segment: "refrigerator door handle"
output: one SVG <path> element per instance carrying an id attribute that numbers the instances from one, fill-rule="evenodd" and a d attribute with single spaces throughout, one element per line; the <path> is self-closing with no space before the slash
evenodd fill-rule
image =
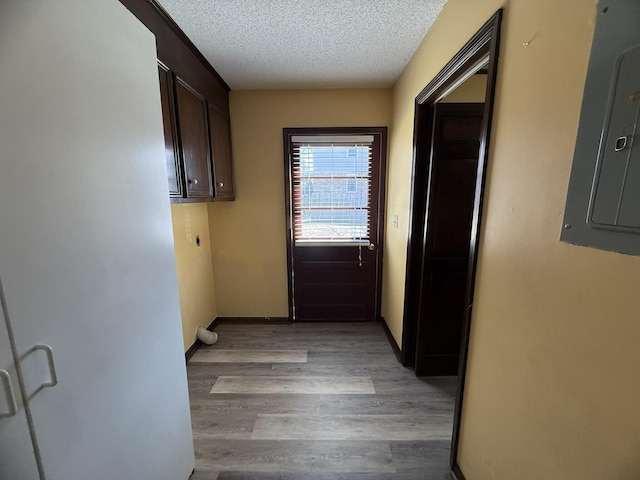
<path id="1" fill-rule="evenodd" d="M 50 372 L 51 380 L 48 382 L 42 383 L 38 388 L 33 394 L 34 395 L 38 393 L 45 388 L 52 387 L 56 386 L 58 383 L 58 379 L 53 356 L 53 348 L 49 345 L 43 344 L 39 344 L 31 348 L 30 353 L 34 352 L 38 350 L 42 350 L 45 352 Z"/>
<path id="2" fill-rule="evenodd" d="M 2 377 L 2 382 L 4 385 L 7 404 L 9 409 L 8 412 L 0 412 L 0 418 L 13 417 L 17 412 L 17 406 L 11 380 L 10 375 L 7 370 L 0 369 L 0 377 Z"/>

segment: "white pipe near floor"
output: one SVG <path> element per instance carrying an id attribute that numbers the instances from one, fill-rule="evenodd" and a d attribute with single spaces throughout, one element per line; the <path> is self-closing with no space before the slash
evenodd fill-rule
<path id="1" fill-rule="evenodd" d="M 212 345 L 216 343 L 218 339 L 217 333 L 209 331 L 201 326 L 198 326 L 196 335 L 197 339 L 208 345 Z"/>

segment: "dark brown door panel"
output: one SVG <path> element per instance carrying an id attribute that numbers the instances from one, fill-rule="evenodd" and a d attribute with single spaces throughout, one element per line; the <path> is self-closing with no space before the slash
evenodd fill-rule
<path id="1" fill-rule="evenodd" d="M 425 220 L 426 231 L 416 345 L 415 369 L 417 375 L 455 375 L 458 369 L 462 329 L 465 313 L 468 306 L 465 301 L 467 289 L 469 256 L 475 191 L 478 174 L 478 161 L 484 104 L 435 104 L 432 132 L 434 141 L 431 159 L 428 192 L 428 207 Z"/>
<path id="2" fill-rule="evenodd" d="M 164 64 L 158 63 L 158 70 L 159 77 L 165 146 L 165 159 L 167 167 L 169 191 L 171 197 L 182 197 L 183 193 L 182 175 L 181 172 L 182 168 L 178 151 L 175 127 L 175 110 L 173 90 L 173 80 L 170 72 Z"/>
<path id="3" fill-rule="evenodd" d="M 211 167 L 209 137 L 207 117 L 207 106 L 205 98 L 180 78 L 176 77 L 176 90 L 178 127 L 185 174 L 187 197 L 213 197 L 212 174 Z"/>
<path id="4" fill-rule="evenodd" d="M 285 162 L 288 239 L 290 314 L 295 321 L 374 321 L 379 317 L 382 255 L 381 243 L 382 239 L 386 142 L 386 128 L 285 129 Z"/>

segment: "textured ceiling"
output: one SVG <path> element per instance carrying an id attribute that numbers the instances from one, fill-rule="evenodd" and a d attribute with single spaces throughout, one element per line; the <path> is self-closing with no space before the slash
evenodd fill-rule
<path id="1" fill-rule="evenodd" d="M 447 0 L 158 0 L 161 4 L 230 86 L 234 89 L 387 87 L 394 83 Z"/>

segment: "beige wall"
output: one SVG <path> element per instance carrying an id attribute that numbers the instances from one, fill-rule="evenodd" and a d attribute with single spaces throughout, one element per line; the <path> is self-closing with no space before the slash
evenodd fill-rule
<path id="1" fill-rule="evenodd" d="M 440 102 L 443 103 L 480 103 L 484 102 L 486 92 L 487 78 L 487 74 L 474 74 L 466 80 Z"/>
<path id="2" fill-rule="evenodd" d="M 327 126 L 389 126 L 391 107 L 391 89 L 359 89 L 352 90 L 231 91 L 230 101 L 236 201 L 228 203 L 214 203 L 209 205 L 209 217 L 213 248 L 213 260 L 219 316 L 237 316 L 280 317 L 288 315 L 288 295 L 285 233 L 284 168 L 282 136 L 282 127 Z"/>
<path id="3" fill-rule="evenodd" d="M 193 204 L 172 205 L 171 210 L 172 214 L 178 282 L 183 331 L 184 347 L 185 351 L 194 343 L 197 326 L 201 325 L 207 327 L 217 315 L 211 258 L 211 247 L 207 208 L 207 203 L 195 203 Z M 200 236 L 201 246 L 196 245 L 195 236 Z"/>
<path id="4" fill-rule="evenodd" d="M 640 258 L 559 243 L 559 236 L 590 46 L 596 14 L 596 0 L 510 0 L 450 0 L 394 88 L 394 109 L 389 179 L 388 218 L 398 213 L 402 228 L 387 230 L 384 314 L 398 340 L 401 333 L 402 307 L 413 115 L 413 98 L 492 13 L 505 2 L 505 10 L 478 275 L 458 463 L 468 479 L 541 479 L 620 480 L 640 477 Z"/>

